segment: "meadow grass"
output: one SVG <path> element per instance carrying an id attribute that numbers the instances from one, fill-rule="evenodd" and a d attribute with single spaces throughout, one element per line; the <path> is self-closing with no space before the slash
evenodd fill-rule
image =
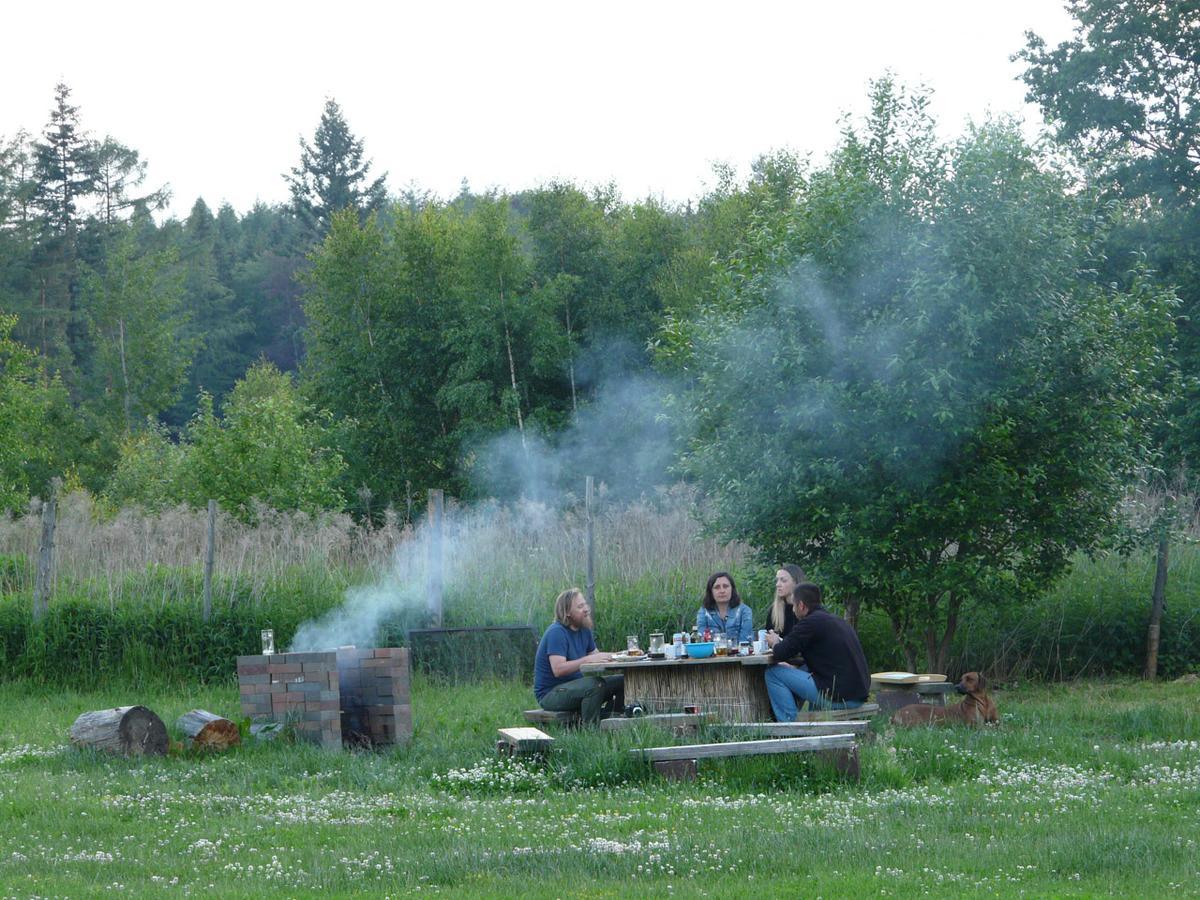
<path id="1" fill-rule="evenodd" d="M 286 648 L 302 623 L 317 620 L 352 596 L 370 595 L 382 615 L 375 643 L 405 644 L 409 628 L 432 624 L 427 592 L 428 547 L 422 534 L 388 516 L 380 527 L 367 527 L 341 515 L 312 516 L 263 510 L 253 526 L 223 515 L 218 523 L 212 621 L 201 621 L 205 513 L 181 508 L 151 513 L 130 508 L 104 515 L 82 491 L 64 497 L 60 516 L 55 589 L 45 621 L 31 626 L 33 572 L 41 526 L 35 508 L 19 517 L 0 517 L 0 679 L 30 678 L 74 687 L 171 679 L 205 682 L 227 678 L 236 655 L 257 652 L 260 630 L 273 627 L 278 645 Z M 1066 575 L 1046 594 L 983 604 L 967 600 L 946 668 L 948 675 L 980 669 L 996 680 L 1067 679 L 1141 673 L 1156 554 L 1146 546 L 1128 555 L 1078 556 Z M 704 534 L 702 503 L 688 489 L 676 487 L 639 502 L 600 505 L 596 521 L 596 638 L 603 648 L 621 647 L 627 633 L 672 632 L 693 624 L 706 579 L 715 570 L 731 570 L 760 627 L 773 591 L 774 564 L 757 561 L 748 546 Z M 509 506 L 451 507 L 446 518 L 443 624 L 449 627 L 532 626 L 539 635 L 552 617 L 553 600 L 564 587 L 585 583 L 586 531 L 582 510 L 520 503 Z M 1169 679 L 1200 665 L 1200 545 L 1182 539 L 1172 550 L 1158 671 Z M 867 600 L 857 626 L 873 671 L 907 668 L 886 615 Z M 366 640 L 330 635 L 325 646 Z"/>
<path id="2" fill-rule="evenodd" d="M 449 687 L 418 678 L 414 685 L 416 731 L 411 746 L 382 753 L 332 753 L 278 739 L 210 757 L 178 752 L 162 759 L 117 760 L 64 747 L 68 725 L 84 710 L 143 701 L 168 722 L 196 705 L 232 716 L 238 709 L 233 686 L 111 687 L 92 693 L 65 692 L 18 681 L 0 686 L 0 896 L 208 895 L 237 897 L 435 894 L 451 896 L 825 896 L 1195 894 L 1200 878 L 1200 716 L 1196 685 L 1110 681 L 1028 687 L 996 694 L 1004 720 L 996 729 L 896 730 L 877 719 L 878 738 L 863 748 L 861 782 L 845 784 L 817 760 L 777 757 L 703 763 L 697 783 L 665 783 L 627 751 L 676 739 L 650 727 L 614 734 L 586 731 L 557 732 L 558 748 L 548 764 L 500 763 L 494 752 L 495 728 L 520 723 L 519 710 L 531 702 L 528 686 L 508 681 Z"/>

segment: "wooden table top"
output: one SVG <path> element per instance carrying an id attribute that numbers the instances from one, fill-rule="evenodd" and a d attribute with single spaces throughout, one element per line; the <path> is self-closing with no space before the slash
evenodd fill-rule
<path id="1" fill-rule="evenodd" d="M 670 667 L 679 667 L 739 664 L 745 666 L 767 666 L 773 661 L 773 655 L 769 652 L 765 654 L 753 654 L 749 656 L 713 656 L 700 659 L 668 659 L 658 660 L 645 657 L 638 660 L 615 660 L 605 663 L 588 663 L 581 666 L 580 671 L 584 673 L 593 673 L 615 669 Z"/>

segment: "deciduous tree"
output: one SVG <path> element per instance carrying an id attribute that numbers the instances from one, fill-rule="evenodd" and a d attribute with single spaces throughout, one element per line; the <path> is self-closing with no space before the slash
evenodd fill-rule
<path id="1" fill-rule="evenodd" d="M 939 143 L 922 107 L 884 81 L 875 87 L 873 114 L 865 129 L 850 129 L 829 165 L 813 173 L 793 212 L 752 231 L 691 336 L 684 369 L 695 379 L 683 402 L 696 431 L 685 464 L 719 505 L 718 530 L 752 542 L 771 560 L 799 559 L 842 600 L 875 605 L 887 613 L 912 667 L 922 651 L 930 671 L 942 671 L 962 611 L 974 603 L 1020 603 L 1064 572 L 1074 552 L 1102 543 L 1116 528 L 1118 502 L 1133 468 L 1146 458 L 1150 422 L 1162 409 L 1161 383 L 1172 324 L 1173 296 L 1137 273 L 1120 289 L 1097 278 L 1094 268 L 1105 216 L 1060 175 L 1046 169 L 1010 125 L 987 124 L 950 146 Z"/>

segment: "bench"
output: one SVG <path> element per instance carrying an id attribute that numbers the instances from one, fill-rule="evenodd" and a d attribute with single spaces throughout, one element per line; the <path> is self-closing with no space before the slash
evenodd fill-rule
<path id="1" fill-rule="evenodd" d="M 636 749 L 629 752 L 651 761 L 658 774 L 674 780 L 690 780 L 695 778 L 698 760 L 702 758 L 720 758 L 816 751 L 828 754 L 837 771 L 856 781 L 860 775 L 856 735 L 850 732 L 834 734 L 701 744 Z"/>
<path id="2" fill-rule="evenodd" d="M 859 707 L 850 709 L 808 711 L 799 713 L 795 721 L 802 722 L 835 721 L 865 719 L 880 712 L 880 705 L 876 703 L 866 703 Z"/>
<path id="3" fill-rule="evenodd" d="M 560 724 L 566 726 L 579 724 L 580 714 L 576 711 L 557 712 L 536 708 L 523 711 L 523 715 L 526 721 L 535 724 Z"/>
<path id="4" fill-rule="evenodd" d="M 547 754 L 553 748 L 554 738 L 538 729 L 529 727 L 515 727 L 498 729 L 497 751 L 500 755 L 517 756 Z"/>
<path id="5" fill-rule="evenodd" d="M 703 714 L 673 713 L 663 713 L 631 717 L 613 717 L 600 721 L 600 727 L 602 731 L 618 731 L 627 729 L 635 726 L 639 723 L 646 723 L 661 727 L 674 729 L 678 732 L 685 729 L 694 730 L 700 725 L 711 720 L 711 716 Z"/>
<path id="6" fill-rule="evenodd" d="M 829 735 L 849 733 L 859 737 L 865 736 L 868 732 L 870 724 L 867 720 L 845 720 L 839 721 L 786 722 L 734 723 L 714 725 L 709 728 L 722 732 L 750 732 L 763 737 L 791 737 Z"/>

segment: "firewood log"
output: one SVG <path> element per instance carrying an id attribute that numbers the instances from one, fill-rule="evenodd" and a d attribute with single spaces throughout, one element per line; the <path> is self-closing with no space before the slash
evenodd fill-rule
<path id="1" fill-rule="evenodd" d="M 168 748 L 168 738 L 165 726 L 160 718 L 148 708 L 139 705 L 87 712 L 80 715 L 70 728 L 70 740 L 77 746 L 84 746 L 122 755 L 166 755 Z"/>
<path id="2" fill-rule="evenodd" d="M 186 735 L 194 749 L 224 750 L 240 743 L 240 733 L 237 725 L 229 719 L 218 716 L 205 710 L 195 709 L 181 716 L 176 723 L 178 729 Z"/>

